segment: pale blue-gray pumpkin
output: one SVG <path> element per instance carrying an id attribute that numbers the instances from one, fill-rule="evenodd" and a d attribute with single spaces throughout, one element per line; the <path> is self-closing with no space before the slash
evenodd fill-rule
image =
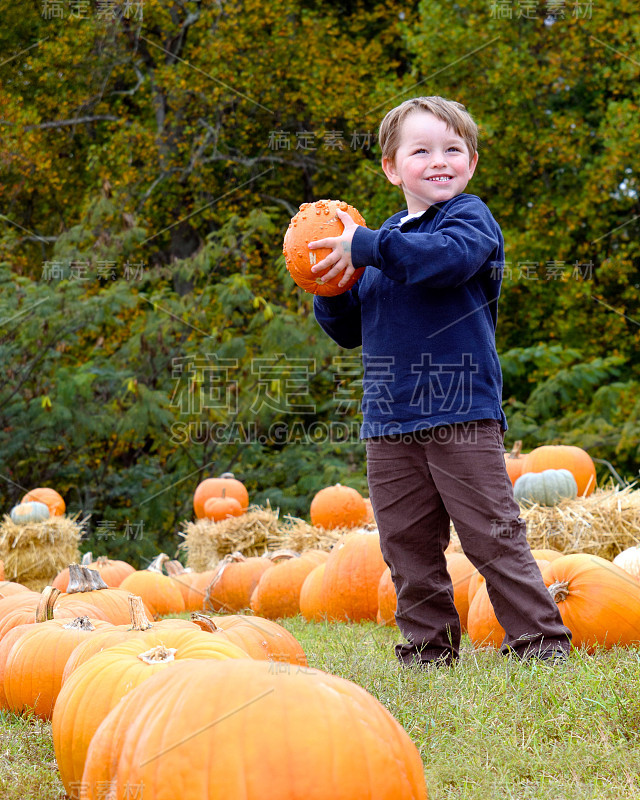
<path id="1" fill-rule="evenodd" d="M 514 487 L 514 497 L 521 505 L 531 505 L 536 503 L 542 506 L 553 506 L 557 504 L 563 499 L 575 499 L 577 495 L 577 483 L 571 472 L 566 469 L 550 469 L 537 473 L 525 473 L 516 480 Z"/>
<path id="2" fill-rule="evenodd" d="M 16 524 L 27 524 L 40 522 L 50 518 L 50 513 L 49 508 L 43 503 L 35 501 L 23 503 L 14 506 L 10 513 L 11 520 Z"/>

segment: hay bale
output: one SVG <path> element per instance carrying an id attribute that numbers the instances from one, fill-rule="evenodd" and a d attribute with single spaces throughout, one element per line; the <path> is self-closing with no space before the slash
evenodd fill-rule
<path id="1" fill-rule="evenodd" d="M 4 562 L 6 579 L 20 583 L 36 591 L 40 591 L 51 582 L 59 572 L 70 564 L 79 562 L 79 543 L 89 516 L 79 522 L 77 513 L 73 518 L 66 516 L 55 516 L 41 522 L 18 525 L 13 522 L 9 515 L 4 515 L 0 528 L 0 557 Z"/>
<path id="2" fill-rule="evenodd" d="M 622 488 L 617 487 L 606 489 L 598 489 L 589 496 L 560 502 L 557 506 L 543 507 L 536 504 L 521 511 L 521 517 L 527 524 L 527 538 L 532 548 L 553 548 L 565 553 L 584 553 L 593 554 L 611 560 L 621 551 L 640 542 L 640 492 L 631 486 Z"/>
<path id="3" fill-rule="evenodd" d="M 280 519 L 279 509 L 274 510 L 268 506 L 251 506 L 243 515 L 216 522 L 206 519 L 182 523 L 182 530 L 179 534 L 184 540 L 178 548 L 187 552 L 187 566 L 198 573 L 214 568 L 225 556 L 238 551 L 248 557 L 265 555 L 281 548 L 300 552 L 306 549 L 317 549 L 330 550 L 341 535 L 352 529 L 342 528 L 327 530 L 315 527 L 301 519 L 287 515 Z"/>

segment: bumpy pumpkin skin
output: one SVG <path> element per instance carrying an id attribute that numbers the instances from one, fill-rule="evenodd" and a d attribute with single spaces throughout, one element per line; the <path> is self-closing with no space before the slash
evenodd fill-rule
<path id="1" fill-rule="evenodd" d="M 193 661 L 171 665 L 125 696 L 104 720 L 91 741 L 82 780 L 87 790 L 82 800 L 98 800 L 100 790 L 115 780 L 117 800 L 124 800 L 127 786 L 144 786 L 144 797 L 263 800 L 267 797 L 282 800 L 363 800 L 427 800 L 422 759 L 408 735 L 382 704 L 360 687 L 347 680 L 315 670 L 274 670 L 273 665 L 247 660 L 219 662 Z M 178 718 L 187 724 L 175 724 Z"/>
<path id="2" fill-rule="evenodd" d="M 575 499 L 578 491 L 577 483 L 572 473 L 565 469 L 549 469 L 538 473 L 532 472 L 522 474 L 516 481 L 514 485 L 514 497 L 521 505 L 529 505 L 535 503 L 547 507 L 556 505 L 563 499 Z"/>
<path id="3" fill-rule="evenodd" d="M 347 283 L 343 287 L 337 286 L 344 276 L 342 272 L 325 283 L 320 283 L 323 273 L 313 273 L 310 268 L 332 252 L 327 248 L 312 250 L 308 248 L 309 242 L 331 237 L 339 237 L 345 228 L 335 212 L 337 208 L 348 213 L 358 225 L 366 226 L 364 219 L 355 208 L 342 201 L 319 200 L 314 203 L 301 204 L 299 211 L 292 219 L 284 238 L 283 251 L 287 267 L 295 283 L 308 293 L 324 296 L 333 296 L 344 293 L 354 285 L 364 271 L 364 267 L 357 269 Z"/>

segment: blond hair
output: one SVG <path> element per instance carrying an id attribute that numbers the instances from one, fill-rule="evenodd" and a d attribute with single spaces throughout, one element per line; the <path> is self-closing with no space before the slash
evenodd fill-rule
<path id="1" fill-rule="evenodd" d="M 386 158 L 393 163 L 399 146 L 402 123 L 409 114 L 415 111 L 425 111 L 432 114 L 444 122 L 459 136 L 467 143 L 471 160 L 477 151 L 478 141 L 478 127 L 473 119 L 463 104 L 437 96 L 416 97 L 406 101 L 388 112 L 382 121 L 379 129 L 378 140 L 382 153 L 382 158 Z"/>

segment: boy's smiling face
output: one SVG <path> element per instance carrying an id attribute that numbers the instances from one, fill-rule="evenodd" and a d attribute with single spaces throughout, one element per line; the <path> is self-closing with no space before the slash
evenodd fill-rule
<path id="1" fill-rule="evenodd" d="M 444 122 L 429 112 L 417 110 L 407 115 L 402 123 L 399 147 L 392 162 L 387 158 L 382 159 L 382 167 L 388 179 L 395 185 L 401 186 L 405 195 L 409 214 L 424 211 L 433 204 L 451 199 L 464 191 L 475 170 L 478 158 L 477 151 L 471 159 L 468 144 Z"/>

